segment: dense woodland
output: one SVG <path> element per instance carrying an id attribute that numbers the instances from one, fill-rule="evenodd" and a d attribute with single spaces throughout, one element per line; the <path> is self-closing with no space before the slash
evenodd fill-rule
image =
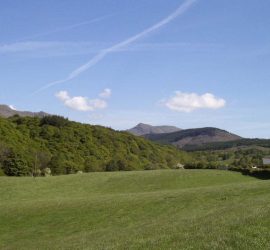
<path id="1" fill-rule="evenodd" d="M 249 146 L 245 148 L 233 148 L 229 150 L 220 150 L 198 151 L 192 153 L 193 157 L 193 161 L 187 164 L 185 168 L 213 168 L 213 169 L 226 167 L 229 169 L 247 169 L 256 167 L 263 168 L 262 158 L 270 154 L 270 149 Z"/>
<path id="2" fill-rule="evenodd" d="M 216 142 L 198 145 L 186 145 L 183 149 L 187 151 L 200 151 L 219 150 L 224 150 L 234 148 L 239 148 L 252 147 L 250 146 L 257 147 L 261 147 L 261 149 L 266 148 L 268 148 L 270 151 L 270 139 L 251 139 L 243 138 L 238 140 L 225 142 Z"/>
<path id="3" fill-rule="evenodd" d="M 93 126 L 70 121 L 62 117 L 56 116 L 47 116 L 43 118 L 24 117 L 14 116 L 10 118 L 0 118 L 0 175 L 19 176 L 52 174 L 54 175 L 76 173 L 79 171 L 87 172 L 98 171 L 108 171 L 152 169 L 175 168 L 178 163 L 185 164 L 191 160 L 189 155 L 185 152 L 180 151 L 171 146 L 163 146 L 132 135 L 126 132 L 118 132 L 111 129 L 99 126 Z"/>
<path id="4" fill-rule="evenodd" d="M 255 145 L 251 144 L 250 146 L 234 147 L 229 149 L 223 150 L 208 150 L 194 152 L 190 153 L 192 156 L 192 160 L 184 166 L 187 169 L 215 169 L 236 171 L 240 172 L 246 175 L 251 175 L 263 179 L 270 179 L 270 165 L 263 165 L 263 158 L 270 155 L 270 149 Z"/>
<path id="5" fill-rule="evenodd" d="M 201 151 L 185 152 L 180 150 L 172 146 L 156 144 L 141 137 L 134 136 L 126 132 L 121 132 L 100 126 L 93 126 L 70 121 L 68 119 L 58 116 L 46 116 L 42 118 L 14 116 L 10 118 L 0 118 L 0 175 L 17 176 L 36 176 L 68 174 L 83 172 L 110 171 L 147 170 L 173 168 L 177 168 L 183 164 L 190 169 L 218 169 L 241 170 L 250 170 L 256 167 L 261 170 L 270 169 L 266 166 L 262 166 L 262 158 L 270 155 L 270 150 L 267 140 L 245 140 L 239 145 L 240 141 L 225 143 L 211 144 L 198 148 Z M 218 145 L 217 150 L 213 150 L 213 145 Z"/>

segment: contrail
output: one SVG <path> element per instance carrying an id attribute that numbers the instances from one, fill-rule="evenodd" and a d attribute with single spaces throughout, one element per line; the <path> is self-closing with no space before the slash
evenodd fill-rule
<path id="1" fill-rule="evenodd" d="M 30 39 L 37 38 L 45 36 L 56 33 L 69 30 L 82 26 L 97 22 L 98 22 L 111 17 L 115 15 L 116 14 L 109 14 L 111 15 L 106 15 L 96 18 L 86 21 L 82 22 L 67 26 L 57 29 L 46 32 L 40 33 L 30 36 L 22 38 L 16 41 L 18 42 Z"/>
<path id="2" fill-rule="evenodd" d="M 61 80 L 54 81 L 44 86 L 33 93 L 34 94 L 36 94 L 57 84 L 63 83 L 71 80 L 78 76 L 82 73 L 95 65 L 100 61 L 107 55 L 111 53 L 119 50 L 131 44 L 140 39 L 161 28 L 169 23 L 179 16 L 186 12 L 197 0 L 186 0 L 183 4 L 179 6 L 176 10 L 167 17 L 162 20 L 149 28 L 115 45 L 106 49 L 101 50 L 99 53 L 86 63 L 79 67 L 73 71 L 65 78 Z"/>

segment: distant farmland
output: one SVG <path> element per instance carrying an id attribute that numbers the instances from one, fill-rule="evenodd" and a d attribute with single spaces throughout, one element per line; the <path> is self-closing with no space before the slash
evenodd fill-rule
<path id="1" fill-rule="evenodd" d="M 21 177 L 0 177 L 0 249 L 246 249 L 270 249 L 270 182 L 257 179 L 234 172 L 211 170 L 158 170 L 154 171 L 122 172 L 98 173 L 41 178 Z"/>

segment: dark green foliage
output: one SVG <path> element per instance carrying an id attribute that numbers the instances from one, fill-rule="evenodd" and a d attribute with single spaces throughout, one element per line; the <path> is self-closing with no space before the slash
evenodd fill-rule
<path id="1" fill-rule="evenodd" d="M 80 171 L 80 166 L 79 166 L 75 163 L 71 161 L 64 161 L 63 163 L 65 171 L 65 174 L 73 174 L 77 172 L 78 171 Z"/>
<path id="2" fill-rule="evenodd" d="M 251 147 L 246 147 L 238 148 L 223 150 L 218 150 L 200 151 L 191 153 L 193 156 L 193 162 L 189 162 L 189 163 L 185 165 L 185 168 L 194 169 L 212 169 L 210 168 L 219 169 L 225 169 L 247 173 L 251 174 L 255 171 L 257 175 L 257 173 L 265 170 L 265 165 L 264 167 L 262 161 L 263 157 L 270 155 L 270 150 L 265 148 L 259 147 L 249 146 Z"/>
<path id="3" fill-rule="evenodd" d="M 105 165 L 103 168 L 102 160 L 98 160 L 96 157 L 92 156 L 89 156 L 85 158 L 84 168 L 85 172 L 91 172 L 104 171 Z"/>
<path id="4" fill-rule="evenodd" d="M 5 174 L 1 163 L 0 168 L 0 176 L 5 176 Z"/>
<path id="5" fill-rule="evenodd" d="M 6 175 L 13 176 L 22 176 L 29 175 L 31 172 L 31 170 L 28 165 L 26 161 L 22 156 L 11 151 L 8 156 L 7 156 L 3 162 L 3 170 Z"/>
<path id="6" fill-rule="evenodd" d="M 42 118 L 36 118 L 15 116 L 8 119 L 0 118 L 0 163 L 6 175 L 39 175 L 45 168 L 50 168 L 53 175 L 70 174 L 80 171 L 86 172 L 101 171 L 124 171 L 144 169 L 148 166 L 152 166 L 157 169 L 162 168 L 174 168 L 177 163 L 184 164 L 190 160 L 188 154 L 178 150 L 172 146 L 162 146 L 124 132 L 118 132 L 111 129 L 99 126 L 93 126 L 69 121 L 63 117 L 55 116 L 50 116 Z M 9 156 L 10 151 L 14 152 L 14 158 Z"/>
<path id="7" fill-rule="evenodd" d="M 41 125 L 49 125 L 54 126 L 60 128 L 67 125 L 68 123 L 68 119 L 64 118 L 60 116 L 52 115 L 54 116 L 46 116 L 41 119 Z"/>
<path id="8" fill-rule="evenodd" d="M 57 175 L 59 174 L 63 174 L 66 173 L 65 164 L 65 159 L 61 154 L 59 155 L 54 155 L 51 160 L 49 166 L 53 173 Z"/>
<path id="9" fill-rule="evenodd" d="M 149 163 L 151 164 L 146 165 L 144 169 L 147 170 L 157 170 L 157 165 L 153 164 Z"/>
<path id="10" fill-rule="evenodd" d="M 207 143 L 199 145 L 186 145 L 183 149 L 187 151 L 199 151 L 218 150 L 223 150 L 238 147 L 257 146 L 268 148 L 270 148 L 270 139 L 240 139 L 238 140 L 225 142 L 221 142 Z"/>

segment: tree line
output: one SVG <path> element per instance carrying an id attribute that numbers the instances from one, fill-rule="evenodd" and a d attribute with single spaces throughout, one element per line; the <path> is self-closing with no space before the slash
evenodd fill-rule
<path id="1" fill-rule="evenodd" d="M 190 160 L 190 156 L 186 152 L 180 151 L 172 146 L 163 146 L 149 141 L 143 138 L 134 136 L 126 132 L 122 132 L 100 126 L 94 126 L 71 121 L 61 116 L 47 116 L 43 118 L 14 116 L 10 118 L 0 118 L 0 175 L 16 176 L 43 175 L 51 174 L 55 175 L 75 173 L 79 171 L 87 172 L 100 171 L 121 171 L 149 169 L 175 168 L 178 163 L 186 163 Z"/>

